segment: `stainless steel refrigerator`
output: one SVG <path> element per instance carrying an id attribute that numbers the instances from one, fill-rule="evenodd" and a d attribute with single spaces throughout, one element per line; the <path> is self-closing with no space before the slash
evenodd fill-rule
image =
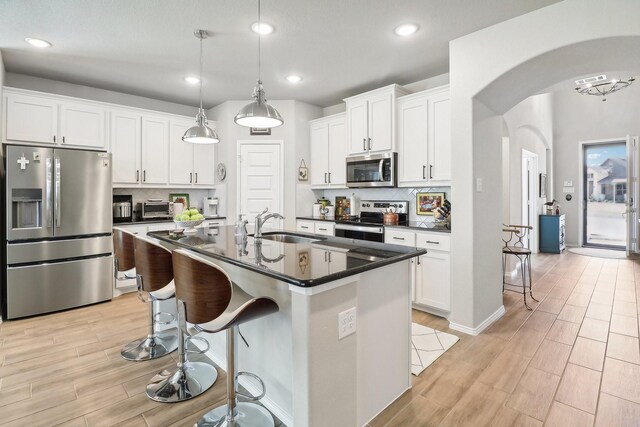
<path id="1" fill-rule="evenodd" d="M 28 146 L 4 145 L 1 176 L 2 180 L 4 217 L 3 246 L 2 315 L 5 320 L 71 308 L 111 299 L 113 293 L 112 270 L 112 216 L 111 159 L 110 154 L 103 152 Z"/>

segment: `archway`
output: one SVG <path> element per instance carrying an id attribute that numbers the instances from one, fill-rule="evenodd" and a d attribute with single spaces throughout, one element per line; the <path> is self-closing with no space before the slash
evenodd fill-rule
<path id="1" fill-rule="evenodd" d="M 602 19 L 600 2 L 593 0 L 567 0 L 452 41 L 450 45 L 450 70 L 452 109 L 452 143 L 456 156 L 452 168 L 452 203 L 454 210 L 452 233 L 452 296 L 451 327 L 472 334 L 480 332 L 503 314 L 501 283 L 500 238 L 501 215 L 491 215 L 497 205 L 502 205 L 500 160 L 501 156 L 502 124 L 501 115 L 525 98 L 557 83 L 579 75 L 611 69 L 640 70 L 640 27 L 637 23 L 640 12 L 640 3 L 632 0 L 613 0 L 608 3 L 606 20 Z"/>

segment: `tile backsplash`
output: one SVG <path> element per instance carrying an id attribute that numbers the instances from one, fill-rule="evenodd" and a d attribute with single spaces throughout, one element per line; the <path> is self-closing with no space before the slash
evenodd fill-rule
<path id="1" fill-rule="evenodd" d="M 132 195 L 134 211 L 137 209 L 137 204 L 147 200 L 155 198 L 164 200 L 168 200 L 169 196 L 169 193 L 188 193 L 191 207 L 203 208 L 203 202 L 204 198 L 209 196 L 216 197 L 215 190 L 197 189 L 179 189 L 155 188 L 113 188 L 113 195 Z"/>
<path id="2" fill-rule="evenodd" d="M 359 200 L 365 199 L 370 200 L 400 200 L 409 202 L 409 221 L 428 222 L 434 221 L 433 216 L 416 215 L 416 194 L 422 192 L 444 192 L 446 199 L 450 200 L 451 194 L 451 187 L 426 187 L 424 188 L 375 188 L 353 189 L 319 190 L 314 190 L 314 194 L 319 198 L 324 197 L 330 200 L 332 204 L 335 204 L 335 196 L 344 196 L 349 197 L 353 192 Z M 299 215 L 311 215 L 311 207 L 310 205 L 307 212 L 299 213 Z M 452 206 L 453 212 L 456 206 Z"/>

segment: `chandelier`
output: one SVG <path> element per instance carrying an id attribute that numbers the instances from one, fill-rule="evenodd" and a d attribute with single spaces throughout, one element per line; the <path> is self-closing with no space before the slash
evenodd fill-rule
<path id="1" fill-rule="evenodd" d="M 601 75 L 599 76 L 591 77 L 575 81 L 577 87 L 575 89 L 579 94 L 586 95 L 602 96 L 602 101 L 606 101 L 606 96 L 625 88 L 631 85 L 635 79 L 633 77 L 626 80 L 614 79 L 606 80 L 606 75 Z"/>

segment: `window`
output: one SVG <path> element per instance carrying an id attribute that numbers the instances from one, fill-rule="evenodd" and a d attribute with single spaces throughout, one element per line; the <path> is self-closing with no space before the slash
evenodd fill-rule
<path id="1" fill-rule="evenodd" d="M 593 173 L 588 173 L 587 176 L 588 179 L 593 179 L 594 175 Z"/>
<path id="2" fill-rule="evenodd" d="M 616 186 L 616 194 L 617 196 L 621 196 L 626 194 L 626 183 L 622 183 L 617 185 Z"/>

